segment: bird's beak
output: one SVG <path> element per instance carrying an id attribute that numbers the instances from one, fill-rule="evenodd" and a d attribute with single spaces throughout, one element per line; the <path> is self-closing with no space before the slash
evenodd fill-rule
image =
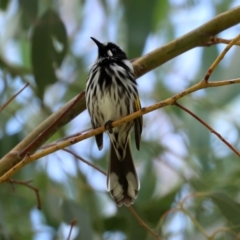
<path id="1" fill-rule="evenodd" d="M 104 46 L 104 44 L 100 42 L 96 39 L 92 37 L 91 38 L 95 43 L 97 45 L 99 50 L 101 50 Z"/>

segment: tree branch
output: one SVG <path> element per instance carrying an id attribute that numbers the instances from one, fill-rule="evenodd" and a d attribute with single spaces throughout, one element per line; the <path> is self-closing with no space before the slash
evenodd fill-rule
<path id="1" fill-rule="evenodd" d="M 232 40 L 215 37 L 212 37 L 208 43 L 207 42 L 207 46 L 215 45 L 221 43 L 225 44 L 229 44 Z M 235 45 L 240 46 L 240 41 L 239 41 L 234 44 Z"/>
<path id="2" fill-rule="evenodd" d="M 18 180 L 12 179 L 8 179 L 8 183 L 9 182 L 12 184 L 17 184 L 25 186 L 34 191 L 36 195 L 37 201 L 37 207 L 40 211 L 41 209 L 41 202 L 39 194 L 39 189 L 38 189 L 35 187 L 34 187 L 28 183 L 32 182 L 32 180 L 25 181 L 23 182 Z"/>
<path id="3" fill-rule="evenodd" d="M 22 89 L 21 89 L 8 100 L 1 106 L 0 107 L 0 114 L 2 110 L 6 108 L 8 104 L 22 92 L 25 88 L 29 86 L 29 83 L 26 83 Z"/>
<path id="4" fill-rule="evenodd" d="M 113 122 L 111 127 L 113 128 L 133 120 L 138 117 L 163 107 L 176 104 L 177 100 L 191 93 L 204 88 L 220 86 L 228 85 L 236 83 L 240 83 L 240 78 L 236 79 L 221 81 L 210 82 L 201 80 L 200 82 L 189 88 L 165 100 L 152 105 L 148 107 L 143 108 L 133 113 Z M 88 132 L 82 134 L 78 136 L 56 144 L 56 145 L 52 146 L 32 155 L 26 153 L 25 158 L 10 169 L 4 174 L 0 178 L 0 183 L 7 181 L 10 177 L 26 165 L 31 162 L 35 161 L 40 158 L 56 151 L 77 143 L 78 142 L 101 133 L 107 130 L 105 126 L 100 127 L 92 130 Z M 11 152 L 12 156 L 14 154 L 18 156 L 18 153 Z"/>
<path id="5" fill-rule="evenodd" d="M 212 73 L 220 62 L 224 57 L 226 54 L 234 44 L 238 42 L 240 38 L 240 34 L 231 41 L 229 43 L 222 52 L 213 63 L 208 70 L 204 78 L 204 81 L 208 81 L 208 80 Z"/>
<path id="6" fill-rule="evenodd" d="M 153 51 L 146 55 L 139 58 L 133 62 L 136 78 L 137 78 L 157 67 L 177 56 L 195 47 L 206 45 L 213 36 L 239 23 L 240 21 L 240 6 L 239 6 L 217 16 L 205 24 L 167 44 Z M 29 146 L 34 141 L 34 142 L 28 150 L 29 154 L 33 153 L 56 132 L 79 114 L 86 109 L 85 99 L 76 97 L 67 103 L 60 109 L 50 116 L 27 136 L 15 147 L 0 160 L 0 176 L 1 176 L 22 160 L 24 156 L 21 153 L 21 158 L 17 153 L 21 152 Z M 175 102 L 174 98 L 178 98 L 180 96 L 175 96 L 171 101 L 167 99 L 169 105 Z M 162 104 L 166 104 L 166 102 L 162 102 L 156 107 L 158 108 L 162 106 Z M 47 132 L 43 132 L 51 125 L 52 126 Z M 190 87 L 190 92 L 195 89 Z M 180 93 L 184 96 L 185 96 L 185 93 Z M 71 111 L 67 110 L 71 107 Z M 204 87 L 211 87 L 209 85 Z M 37 141 L 34 140 L 37 138 Z"/>
<path id="7" fill-rule="evenodd" d="M 77 221 L 78 220 L 72 220 L 70 226 L 69 234 L 68 235 L 67 240 L 70 240 L 71 239 L 71 235 L 73 227 L 76 225 Z"/>
<path id="8" fill-rule="evenodd" d="M 62 149 L 62 150 L 67 152 L 71 154 L 76 158 L 86 164 L 90 166 L 96 170 L 100 172 L 104 175 L 106 176 L 107 175 L 105 171 L 104 171 L 100 168 L 97 166 L 96 166 L 90 162 L 86 160 L 80 156 L 76 154 L 72 151 L 68 149 Z"/>
<path id="9" fill-rule="evenodd" d="M 176 101 L 175 105 L 183 110 L 189 114 L 196 119 L 203 125 L 208 129 L 209 129 L 210 132 L 214 134 L 223 142 L 239 157 L 240 157 L 240 152 L 236 149 L 225 139 L 217 132 L 204 121 L 192 112 L 178 103 Z"/>
<path id="10" fill-rule="evenodd" d="M 147 225 L 141 218 L 133 208 L 131 205 L 128 209 L 129 209 L 132 214 L 143 228 L 144 228 L 157 240 L 161 240 L 161 238 Z"/>

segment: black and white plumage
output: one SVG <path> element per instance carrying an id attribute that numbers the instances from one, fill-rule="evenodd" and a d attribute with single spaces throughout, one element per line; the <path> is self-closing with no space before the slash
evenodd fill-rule
<path id="1" fill-rule="evenodd" d="M 89 74 L 86 85 L 86 103 L 91 119 L 93 128 L 96 128 L 123 117 L 140 109 L 141 108 L 133 68 L 131 63 L 122 49 L 115 44 L 110 42 L 104 44 L 93 38 L 92 39 L 98 47 L 98 56 L 96 61 L 92 67 Z M 135 132 L 135 143 L 139 150 L 142 127 L 142 117 L 141 117 L 112 129 L 108 133 L 111 143 L 110 161 L 107 180 L 107 188 L 119 207 L 123 204 L 127 206 L 135 202 L 140 185 L 134 165 L 131 153 L 129 138 L 130 129 L 134 126 Z M 103 134 L 96 135 L 96 141 L 100 151 L 103 146 Z"/>

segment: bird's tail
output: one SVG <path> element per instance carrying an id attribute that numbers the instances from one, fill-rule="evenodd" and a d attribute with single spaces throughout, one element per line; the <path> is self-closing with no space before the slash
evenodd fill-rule
<path id="1" fill-rule="evenodd" d="M 126 148 L 126 153 L 124 159 L 120 161 L 118 159 L 116 153 L 112 144 L 111 143 L 110 160 L 108 173 L 107 180 L 107 188 L 111 195 L 114 199 L 117 205 L 120 207 L 124 204 L 127 206 L 134 203 L 134 202 L 137 197 L 138 192 L 140 188 L 140 185 L 133 161 L 131 152 L 129 138 Z"/>

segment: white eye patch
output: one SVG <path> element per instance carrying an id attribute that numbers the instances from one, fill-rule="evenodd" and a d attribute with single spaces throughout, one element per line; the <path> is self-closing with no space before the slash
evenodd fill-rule
<path id="1" fill-rule="evenodd" d="M 108 56 L 113 56 L 112 52 L 110 51 L 112 50 L 108 50 L 107 52 Z"/>

